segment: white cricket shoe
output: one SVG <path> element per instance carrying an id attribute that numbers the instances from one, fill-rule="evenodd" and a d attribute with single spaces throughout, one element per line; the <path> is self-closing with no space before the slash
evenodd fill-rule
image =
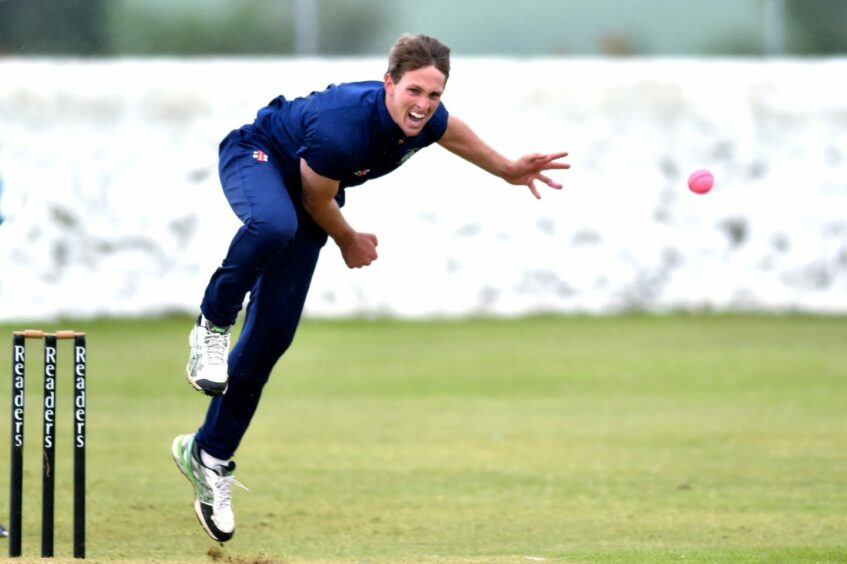
<path id="1" fill-rule="evenodd" d="M 188 381 L 195 389 L 211 396 L 224 394 L 227 390 L 228 376 L 228 364 L 227 360 L 229 352 L 231 327 L 218 327 L 213 325 L 201 315 L 189 335 L 190 355 L 185 374 Z"/>
<path id="2" fill-rule="evenodd" d="M 246 490 L 248 489 L 234 478 L 235 463 L 231 461 L 225 466 L 221 465 L 211 469 L 202 463 L 199 446 L 194 439 L 194 434 L 178 435 L 172 443 L 172 455 L 180 471 L 190 482 L 194 489 L 194 506 L 197 517 L 202 527 L 211 538 L 219 542 L 226 542 L 234 536 L 235 520 L 231 504 L 231 488 L 233 484 Z"/>

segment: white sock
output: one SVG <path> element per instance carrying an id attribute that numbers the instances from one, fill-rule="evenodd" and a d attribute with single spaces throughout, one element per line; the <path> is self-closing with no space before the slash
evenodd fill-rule
<path id="1" fill-rule="evenodd" d="M 202 464 L 209 468 L 215 468 L 218 466 L 222 466 L 226 467 L 229 463 L 229 460 L 224 460 L 216 458 L 209 454 L 204 450 L 200 449 L 201 460 Z"/>

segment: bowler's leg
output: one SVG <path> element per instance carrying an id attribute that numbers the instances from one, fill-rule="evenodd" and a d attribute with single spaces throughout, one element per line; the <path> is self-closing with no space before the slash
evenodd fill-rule
<path id="1" fill-rule="evenodd" d="M 320 250 L 326 240 L 326 235 L 306 217 L 293 243 L 269 264 L 259 279 L 251 295 L 242 332 L 229 357 L 230 369 L 229 387 L 226 394 L 212 399 L 203 425 L 198 432 L 197 439 L 203 450 L 220 459 L 229 459 L 237 449 L 258 405 L 262 390 L 276 362 L 292 343 L 301 315 Z"/>
<path id="2" fill-rule="evenodd" d="M 248 292 L 252 289 L 267 264 L 292 243 L 298 228 L 297 211 L 282 176 L 275 163 L 255 156 L 264 153 L 259 146 L 242 141 L 238 132 L 233 132 L 222 144 L 219 172 L 224 192 L 230 205 L 243 224 L 234 236 L 220 268 L 215 271 L 207 287 L 201 307 L 203 315 L 215 325 L 224 326 L 233 324 Z"/>
<path id="3" fill-rule="evenodd" d="M 189 340 L 191 352 L 186 369 L 186 378 L 193 387 L 209 395 L 224 394 L 228 387 L 228 373 L 227 358 L 230 346 L 230 328 L 234 324 L 248 291 L 252 288 L 267 265 L 291 244 L 298 229 L 297 212 L 281 174 L 273 162 L 264 157 L 264 152 L 242 137 L 239 130 L 229 135 L 221 145 L 220 176 L 224 192 L 233 210 L 243 222 L 232 240 L 222 264 L 214 273 L 207 286 L 201 306 L 202 314 L 193 328 Z"/>

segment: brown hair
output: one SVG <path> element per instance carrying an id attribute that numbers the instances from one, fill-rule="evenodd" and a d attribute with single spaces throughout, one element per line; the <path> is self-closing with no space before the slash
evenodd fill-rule
<path id="1" fill-rule="evenodd" d="M 445 80 L 449 77 L 450 65 L 450 49 L 438 40 L 430 36 L 422 34 L 413 35 L 403 34 L 395 43 L 391 50 L 389 57 L 389 63 L 387 72 L 395 83 L 399 81 L 406 72 L 420 69 L 431 65 L 444 74 Z"/>

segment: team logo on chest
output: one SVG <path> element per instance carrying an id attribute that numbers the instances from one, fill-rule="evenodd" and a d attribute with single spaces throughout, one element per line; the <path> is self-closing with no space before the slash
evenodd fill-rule
<path id="1" fill-rule="evenodd" d="M 268 162 L 269 159 L 267 154 L 263 151 L 262 150 L 258 150 L 253 152 L 253 159 L 254 159 L 260 162 Z"/>
<path id="2" fill-rule="evenodd" d="M 370 171 L 371 170 L 366 168 L 358 171 L 354 171 L 353 174 L 358 177 L 363 177 L 369 173 Z"/>

